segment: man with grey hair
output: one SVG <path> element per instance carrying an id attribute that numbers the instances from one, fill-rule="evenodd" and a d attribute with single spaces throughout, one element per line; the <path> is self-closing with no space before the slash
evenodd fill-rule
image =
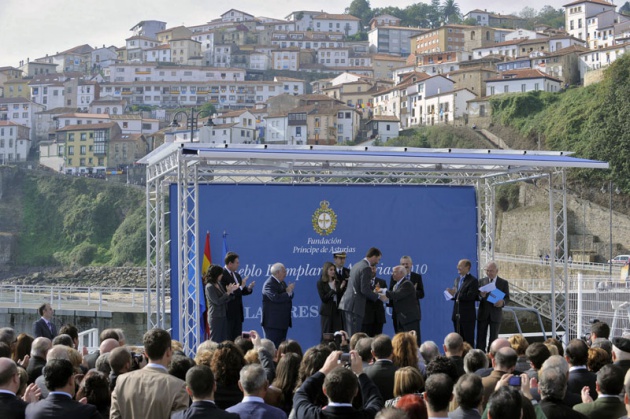
<path id="1" fill-rule="evenodd" d="M 425 364 L 428 364 L 440 355 L 439 348 L 437 344 L 432 341 L 426 341 L 420 346 L 419 350 Z"/>
<path id="2" fill-rule="evenodd" d="M 477 349 L 472 349 L 465 355 L 464 360 L 464 369 L 466 373 L 474 373 L 478 370 L 488 367 L 488 359 L 484 351 Z"/>
<path id="3" fill-rule="evenodd" d="M 67 346 L 61 345 L 55 345 L 47 352 L 46 361 L 47 363 L 53 360 L 69 360 L 69 351 Z M 39 376 L 35 381 L 41 392 L 41 398 L 45 398 L 49 395 L 49 391 L 46 385 L 43 373 L 45 369 L 45 365 L 42 370 L 42 375 Z"/>
<path id="4" fill-rule="evenodd" d="M 381 293 L 387 297 L 396 313 L 397 332 L 407 332 L 414 331 L 418 338 L 420 334 L 420 309 L 414 284 L 407 277 L 407 271 L 404 266 L 398 265 L 393 268 L 392 279 L 394 283 L 392 290 L 385 289 L 381 289 Z"/>
<path id="5" fill-rule="evenodd" d="M 400 264 L 404 267 L 406 272 L 405 277 L 407 279 L 413 284 L 415 290 L 415 294 L 420 306 L 420 299 L 423 299 L 425 295 L 421 274 L 412 271 L 413 264 L 412 257 L 405 255 L 400 258 Z M 394 309 L 392 312 L 392 318 L 394 325 L 394 332 L 397 333 L 401 331 L 397 329 L 397 315 Z M 389 290 L 393 290 L 395 283 L 393 277 L 390 279 Z M 421 342 L 421 336 L 419 333 L 417 336 L 419 345 Z M 420 309 L 420 319 L 421 317 L 421 307 Z"/>
<path id="6" fill-rule="evenodd" d="M 48 352 L 52 346 L 51 340 L 44 337 L 38 337 L 32 342 L 30 356 L 29 364 L 26 370 L 29 377 L 28 383 L 34 383 L 37 378 L 42 375 L 42 370 L 46 363 L 46 357 Z"/>
<path id="7" fill-rule="evenodd" d="M 565 380 L 568 385 L 569 369 L 569 365 L 565 358 L 559 355 L 552 355 L 543 363 L 541 368 L 538 373 L 539 381 L 540 383 L 540 374 L 543 369 L 550 368 L 555 368 L 566 377 Z M 564 395 L 561 400 L 566 406 L 572 407 L 577 404 L 581 403 L 581 395 L 573 393 L 565 389 Z M 535 400 L 541 400 L 540 386 L 537 388 L 535 387 L 531 389 L 531 394 Z"/>
<path id="8" fill-rule="evenodd" d="M 458 408 L 449 413 L 449 419 L 480 419 L 481 417 L 479 410 L 482 402 L 484 389 L 483 388 L 482 380 L 479 376 L 469 373 L 460 377 L 455 386 L 454 392 L 458 406 Z"/>
<path id="9" fill-rule="evenodd" d="M 460 377 L 465 374 L 463 359 L 464 344 L 463 338 L 458 334 L 453 332 L 447 335 L 444 340 L 443 349 L 446 356 L 456 365 L 457 369 L 458 377 Z"/>
<path id="10" fill-rule="evenodd" d="M 261 322 L 266 338 L 270 339 L 277 347 L 282 341 L 286 340 L 287 332 L 288 328 L 292 326 L 292 318 L 291 313 L 294 294 L 295 282 L 287 285 L 285 281 L 288 272 L 282 263 L 275 263 L 270 270 L 271 275 L 266 281 L 263 286 L 262 295 L 262 317 Z"/>
<path id="11" fill-rule="evenodd" d="M 495 261 L 491 261 L 486 264 L 485 268 L 486 276 L 479 280 L 479 288 L 490 284 L 494 284 L 495 288 L 504 293 L 504 297 L 496 302 L 487 301 L 491 293 L 479 291 L 479 297 L 480 301 L 477 318 L 477 335 L 476 348 L 486 351 L 490 343 L 497 339 L 502 319 L 502 312 L 503 308 L 510 299 L 509 290 L 509 284 L 505 279 L 498 277 L 498 267 Z M 487 339 L 488 333 L 488 327 L 490 330 L 489 339 Z"/>
<path id="12" fill-rule="evenodd" d="M 563 402 L 566 393 L 568 380 L 568 368 L 559 367 L 553 367 L 547 366 L 547 361 L 543 364 L 543 368 L 539 373 L 539 391 L 542 399 L 540 403 L 541 408 L 547 418 L 584 419 L 587 417 L 581 413 L 574 410 Z"/>
<path id="13" fill-rule="evenodd" d="M 286 419 L 287 416 L 285 412 L 275 407 L 265 404 L 264 399 L 269 385 L 264 368 L 258 364 L 249 364 L 241 369 L 238 385 L 244 395 L 243 401 L 225 410 L 225 411 L 239 414 L 241 418 L 254 419 Z"/>

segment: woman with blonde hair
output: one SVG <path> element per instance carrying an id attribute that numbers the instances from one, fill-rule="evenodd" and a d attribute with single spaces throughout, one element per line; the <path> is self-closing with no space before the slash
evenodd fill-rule
<path id="1" fill-rule="evenodd" d="M 385 401 L 385 407 L 397 407 L 398 400 L 402 397 L 409 394 L 421 394 L 424 390 L 424 380 L 421 373 L 416 367 L 407 366 L 399 369 L 395 372 L 393 393 L 395 398 Z"/>
<path id="2" fill-rule="evenodd" d="M 408 366 L 419 368 L 419 362 L 417 340 L 414 332 L 400 332 L 394 336 L 392 340 L 393 354 L 392 361 L 396 367 L 400 368 Z"/>

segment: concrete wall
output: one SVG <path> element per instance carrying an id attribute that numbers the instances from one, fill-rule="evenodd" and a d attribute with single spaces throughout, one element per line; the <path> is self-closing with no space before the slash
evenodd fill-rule
<path id="1" fill-rule="evenodd" d="M 59 328 L 65 324 L 72 324 L 76 326 L 80 332 L 93 328 L 97 328 L 100 330 L 107 328 L 120 328 L 124 330 L 127 343 L 133 345 L 141 345 L 143 335 L 147 330 L 146 314 L 142 313 L 105 312 L 89 311 L 60 310 L 56 310 L 53 322 Z M 32 335 L 32 324 L 40 318 L 35 309 L 0 308 L 0 326 L 13 328 L 19 333 L 27 333 Z M 166 321 L 170 326 L 170 315 L 167 314 Z"/>

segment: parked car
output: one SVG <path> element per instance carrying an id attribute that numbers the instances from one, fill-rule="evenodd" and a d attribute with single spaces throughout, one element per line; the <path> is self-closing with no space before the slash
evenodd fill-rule
<path id="1" fill-rule="evenodd" d="M 611 263 L 615 265 L 624 265 L 630 263 L 630 255 L 618 255 L 613 258 L 613 259 L 608 261 L 608 263 Z"/>

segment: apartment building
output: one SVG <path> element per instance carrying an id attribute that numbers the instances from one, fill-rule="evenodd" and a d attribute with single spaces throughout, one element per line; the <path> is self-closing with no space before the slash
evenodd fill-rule
<path id="1" fill-rule="evenodd" d="M 8 164 L 12 162 L 19 162 L 26 161 L 31 146 L 30 135 L 30 128 L 24 125 L 19 124 L 12 121 L 4 120 L 0 120 L 0 164 Z"/>

